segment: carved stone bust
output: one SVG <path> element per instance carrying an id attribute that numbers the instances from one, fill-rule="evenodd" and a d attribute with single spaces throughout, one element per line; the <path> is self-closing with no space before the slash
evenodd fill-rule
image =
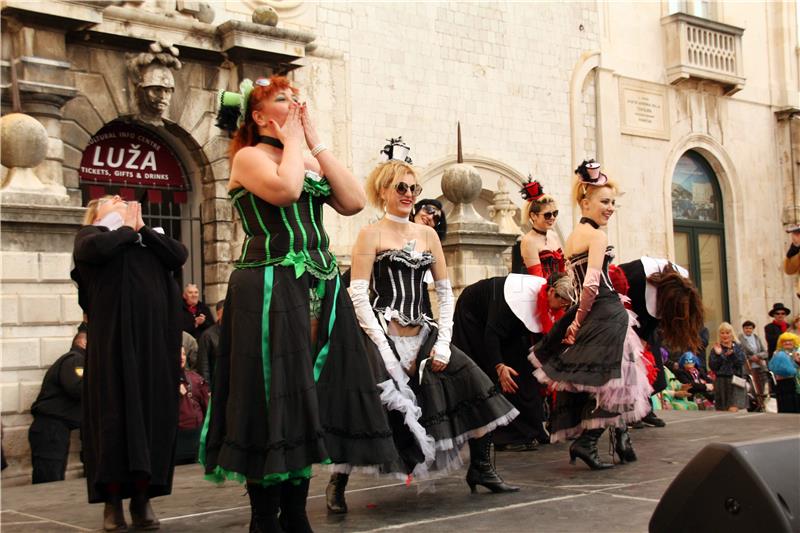
<path id="1" fill-rule="evenodd" d="M 168 111 L 175 88 L 175 83 L 172 69 L 178 70 L 182 66 L 177 57 L 179 52 L 175 47 L 161 43 L 154 42 L 149 46 L 151 51 L 129 56 L 128 66 L 129 72 L 134 88 L 137 109 L 136 120 L 155 126 L 163 126 L 163 117 Z"/>

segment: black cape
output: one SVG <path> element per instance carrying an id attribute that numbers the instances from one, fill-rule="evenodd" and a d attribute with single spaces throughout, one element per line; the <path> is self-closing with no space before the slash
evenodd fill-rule
<path id="1" fill-rule="evenodd" d="M 519 387 L 515 394 L 503 394 L 521 413 L 506 426 L 500 427 L 494 432 L 494 442 L 501 445 L 516 444 L 528 444 L 535 439 L 546 443 L 548 437 L 543 427 L 544 413 L 543 409 L 542 386 L 533 376 L 534 369 L 527 357 L 534 338 L 538 339 L 542 334 L 532 334 L 514 313 L 504 299 L 504 284 L 507 277 L 495 277 L 478 282 L 465 288 L 457 301 L 454 317 L 454 327 L 452 343 L 470 356 L 481 369 L 497 383 L 496 365 L 502 363 L 512 368 L 520 374 L 513 378 Z"/>
<path id="2" fill-rule="evenodd" d="M 106 501 L 105 484 L 113 482 L 121 483 L 121 495 L 124 499 L 132 494 L 134 479 L 143 476 L 150 478 L 149 497 L 171 493 L 178 414 L 181 332 L 179 322 L 182 299 L 172 272 L 181 268 L 187 257 L 187 250 L 182 244 L 147 227 L 137 231 L 125 226 L 113 231 L 101 226 L 85 226 L 79 231 L 75 239 L 73 279 L 79 284 L 79 303 L 88 317 L 87 355 L 83 387 L 83 422 L 82 429 L 85 469 L 90 503 Z"/>

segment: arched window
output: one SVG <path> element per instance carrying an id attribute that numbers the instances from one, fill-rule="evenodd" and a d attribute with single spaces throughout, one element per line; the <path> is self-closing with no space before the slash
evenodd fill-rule
<path id="1" fill-rule="evenodd" d="M 694 151 L 687 151 L 678 161 L 672 177 L 672 208 L 676 263 L 687 266 L 691 277 L 701 293 L 706 311 L 706 322 L 712 341 L 716 336 L 716 329 L 721 322 L 730 320 L 725 254 L 724 223 L 722 197 L 715 173 L 704 157 Z"/>

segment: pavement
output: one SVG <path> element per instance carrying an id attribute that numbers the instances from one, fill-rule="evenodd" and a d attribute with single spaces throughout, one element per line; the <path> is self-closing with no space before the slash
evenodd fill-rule
<path id="1" fill-rule="evenodd" d="M 687 462 L 708 443 L 742 441 L 800 435 L 800 415 L 781 414 L 666 411 L 658 413 L 667 423 L 667 427 L 630 430 L 639 461 L 604 471 L 592 471 L 579 461 L 570 466 L 565 442 L 542 446 L 536 451 L 496 453 L 496 466 L 506 481 L 522 487 L 519 493 L 496 495 L 479 488 L 480 494 L 471 494 L 465 482 L 466 467 L 423 487 L 373 475 L 352 474 L 346 498 L 351 512 L 345 515 L 327 515 L 323 493 L 329 476 L 326 467 L 318 467 L 312 480 L 308 505 L 309 519 L 316 533 L 396 531 L 450 533 L 495 532 L 647 532 L 649 520 L 662 494 Z M 219 486 L 203 481 L 200 465 L 177 466 L 172 495 L 153 500 L 153 506 L 162 523 L 162 532 L 246 532 L 249 520 L 248 500 L 243 487 L 231 481 Z M 0 500 L 0 528 L 5 533 L 99 531 L 102 524 L 102 505 L 86 503 L 85 480 L 77 479 L 46 484 L 3 488 Z M 607 452 L 608 438 L 601 439 L 601 452 Z"/>

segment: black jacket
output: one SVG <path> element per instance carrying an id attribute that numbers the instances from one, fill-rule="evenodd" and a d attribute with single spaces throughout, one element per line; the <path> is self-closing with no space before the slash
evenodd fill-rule
<path id="1" fill-rule="evenodd" d="M 771 322 L 764 327 L 765 335 L 765 340 L 767 344 L 767 349 L 770 359 L 776 348 L 778 339 L 783 332 L 779 326 L 773 322 Z"/>
<path id="2" fill-rule="evenodd" d="M 31 407 L 31 412 L 34 417 L 45 416 L 56 418 L 66 423 L 70 429 L 77 429 L 81 423 L 81 393 L 86 352 L 82 348 L 73 347 L 70 351 L 58 358 L 46 372 L 39 395 Z"/>
<path id="3" fill-rule="evenodd" d="M 190 311 L 189 307 L 184 300 L 181 311 L 181 329 L 192 335 L 195 339 L 199 339 L 202 333 L 214 324 L 214 315 L 206 304 L 199 301 L 195 308 L 195 312 Z M 201 314 L 205 315 L 205 322 L 198 327 L 195 327 L 195 317 Z"/>
<path id="4" fill-rule="evenodd" d="M 213 377 L 219 346 L 220 329 L 220 324 L 216 323 L 207 329 L 198 340 L 197 371 L 209 384 L 213 383 Z"/>
<path id="5" fill-rule="evenodd" d="M 709 359 L 709 368 L 715 372 L 717 376 L 726 377 L 730 377 L 734 375 L 741 377 L 743 374 L 743 369 L 745 358 L 744 352 L 739 343 L 734 342 L 731 348 L 727 349 L 723 346 L 721 354 L 717 354 L 712 346 Z"/>

